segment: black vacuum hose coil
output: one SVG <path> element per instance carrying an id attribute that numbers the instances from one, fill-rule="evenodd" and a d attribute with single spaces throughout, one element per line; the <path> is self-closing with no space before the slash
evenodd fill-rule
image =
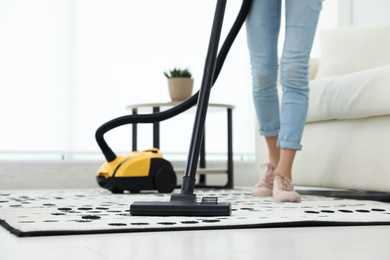
<path id="1" fill-rule="evenodd" d="M 198 101 L 199 91 L 189 98 L 172 108 L 158 113 L 137 115 L 127 115 L 110 120 L 98 128 L 95 134 L 96 140 L 103 154 L 108 162 L 110 162 L 116 159 L 116 155 L 108 145 L 104 138 L 105 133 L 117 127 L 128 124 L 151 123 L 160 122 L 173 117 L 187 110 L 196 105 Z M 228 53 L 246 18 L 251 6 L 252 0 L 243 0 L 241 7 L 236 19 L 225 40 L 218 54 L 216 62 L 214 76 L 212 82 L 212 86 L 216 81 L 220 72 Z"/>

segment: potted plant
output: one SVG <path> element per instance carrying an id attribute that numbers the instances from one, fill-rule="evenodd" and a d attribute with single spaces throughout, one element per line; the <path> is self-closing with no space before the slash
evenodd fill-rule
<path id="1" fill-rule="evenodd" d="M 172 101 L 182 101 L 188 98 L 192 95 L 193 85 L 193 81 L 191 72 L 187 69 L 174 68 L 168 72 L 164 72 L 164 74 L 167 78 L 168 80 L 169 91 Z"/>

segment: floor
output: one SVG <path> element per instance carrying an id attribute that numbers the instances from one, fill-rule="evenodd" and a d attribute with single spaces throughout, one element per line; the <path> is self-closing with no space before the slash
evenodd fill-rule
<path id="1" fill-rule="evenodd" d="M 165 232 L 133 233 L 67 236 L 41 237 L 31 237 L 19 238 L 11 234 L 6 230 L 0 227 L 0 259 L 4 260 L 13 259 L 54 259 L 58 260 L 67 259 L 81 259 L 85 260 L 94 259 L 161 259 L 390 259 L 390 226 L 361 226 L 359 227 L 324 227 L 290 228 L 245 229 L 206 231 L 181 231 Z"/>

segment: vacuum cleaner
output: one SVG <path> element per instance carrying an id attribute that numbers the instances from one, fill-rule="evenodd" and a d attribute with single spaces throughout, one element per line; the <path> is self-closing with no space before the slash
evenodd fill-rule
<path id="1" fill-rule="evenodd" d="M 138 193 L 142 190 L 153 190 L 157 189 L 160 193 L 171 193 L 176 186 L 177 181 L 176 174 L 170 162 L 164 159 L 161 152 L 156 148 L 143 151 L 136 151 L 116 157 L 114 161 L 103 163 L 98 172 L 97 181 L 100 186 L 109 190 L 113 193 L 122 193 L 126 190 L 132 193 Z"/>
<path id="2" fill-rule="evenodd" d="M 154 123 L 166 120 L 183 112 L 197 104 L 195 118 L 186 168 L 185 170 L 180 193 L 175 193 L 171 195 L 170 201 L 165 202 L 159 201 L 140 201 L 133 202 L 130 206 L 130 214 L 134 216 L 229 216 L 231 213 L 231 203 L 219 202 L 217 197 L 203 197 L 199 202 L 194 191 L 196 179 L 195 178 L 204 128 L 211 88 L 218 76 L 229 50 L 245 20 L 251 6 L 252 0 L 244 0 L 238 15 L 221 49 L 218 54 L 218 48 L 226 5 L 227 0 L 217 0 L 217 2 L 204 69 L 203 76 L 200 90 L 191 97 L 171 109 L 152 114 L 129 115 L 116 118 L 104 124 L 97 129 L 95 136 L 97 142 L 108 163 L 117 161 L 119 162 L 118 156 L 113 152 L 104 139 L 104 134 L 108 131 L 112 129 L 123 125 L 137 123 Z"/>

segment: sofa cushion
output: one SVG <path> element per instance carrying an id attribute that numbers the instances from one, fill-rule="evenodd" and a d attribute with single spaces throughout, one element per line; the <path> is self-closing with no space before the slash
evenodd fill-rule
<path id="1" fill-rule="evenodd" d="M 386 65 L 390 65 L 390 26 L 381 26 L 377 27 L 353 27 L 324 31 L 320 32 L 320 64 L 316 75 L 316 79 L 333 76 L 344 75 L 350 73 L 378 67 Z"/>
<path id="2" fill-rule="evenodd" d="M 390 65 L 372 69 L 353 73 L 341 76 L 327 78 L 310 81 L 309 108 L 306 122 L 311 122 L 335 119 L 352 119 L 385 115 L 390 115 Z"/>

